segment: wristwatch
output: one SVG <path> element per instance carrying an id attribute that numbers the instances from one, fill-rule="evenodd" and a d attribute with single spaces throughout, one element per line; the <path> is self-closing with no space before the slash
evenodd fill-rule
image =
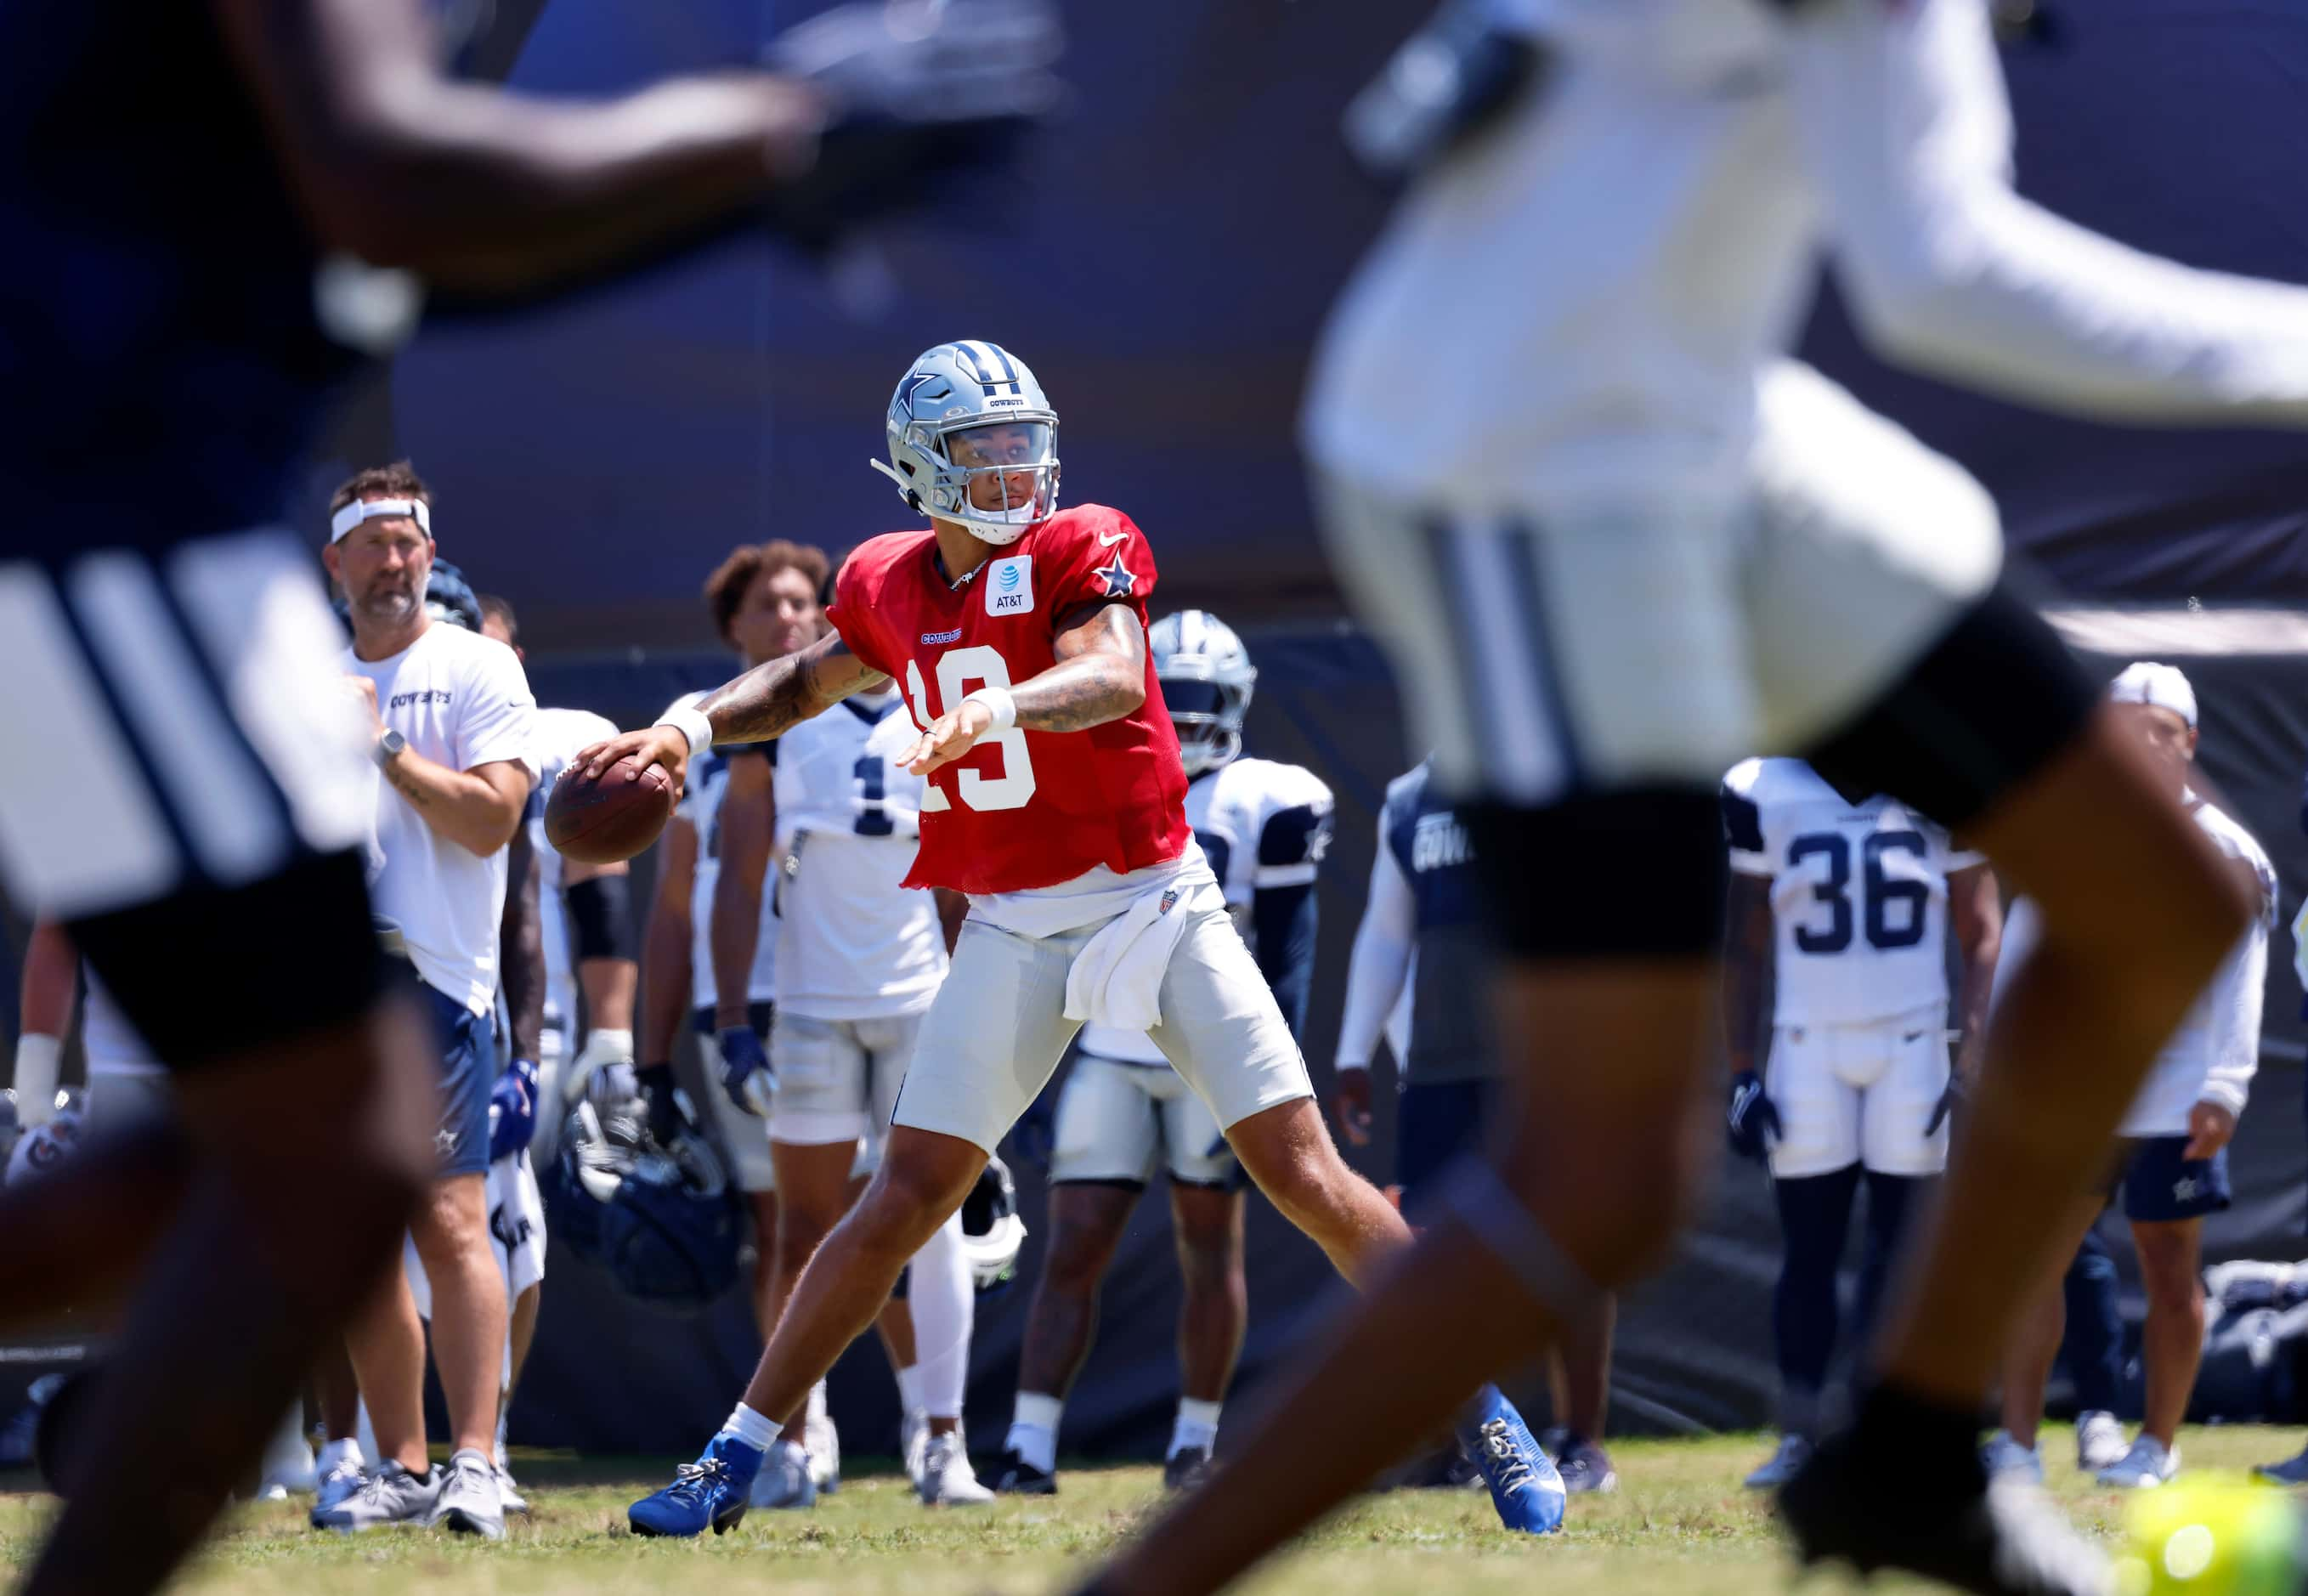
<path id="1" fill-rule="evenodd" d="M 405 750 L 408 745 L 406 737 L 397 729 L 386 728 L 378 738 L 374 746 L 373 757 L 380 769 L 388 769 L 395 758 Z"/>

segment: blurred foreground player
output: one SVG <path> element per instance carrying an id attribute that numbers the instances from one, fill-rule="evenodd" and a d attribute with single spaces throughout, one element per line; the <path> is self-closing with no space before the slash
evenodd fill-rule
<path id="1" fill-rule="evenodd" d="M 1659 1256 L 1697 1186 L 1721 909 L 1716 775 L 1749 751 L 1795 752 L 1839 785 L 1898 796 L 1979 847 L 2042 909 L 2044 940 L 1990 1029 L 1976 1106 L 1850 1434 L 1829 1440 L 1780 1497 L 1804 1557 L 1908 1569 L 1981 1592 L 2097 1592 L 2106 1568 L 2043 1506 L 1985 1489 L 1976 1421 L 2005 1339 L 2152 1058 L 2242 931 L 2254 907 L 2041 623 L 2003 586 L 1994 509 L 1967 475 L 1813 374 L 1782 362 L 1827 254 L 1864 335 L 1892 358 L 2015 399 L 2101 418 L 2308 425 L 2308 293 L 2175 266 L 2086 233 L 2011 191 L 2011 125 L 1985 4 L 1973 0 L 1499 0 L 1450 9 L 1349 113 L 1349 133 L 1374 165 L 1422 177 L 1343 298 L 1312 373 L 1305 427 L 1340 572 L 1365 617 L 1389 640 L 1445 782 L 1469 794 L 1486 879 L 1558 888 L 1500 904 L 1502 1031 L 1531 1091 L 1500 1162 L 1468 1165 L 1451 1222 L 1435 1228 L 1209 1488 L 1157 1523 L 1097 1588 L 1191 1594 L 1224 1584 L 1352 1490 L 1485 1372 L 1519 1363 Z"/>
<path id="2" fill-rule="evenodd" d="M 1408 1238 L 1400 1217 L 1339 1159 L 1314 1105 L 1305 1064 L 1184 820 L 1184 772 L 1148 653 L 1146 605 L 1158 576 L 1145 537 L 1126 515 L 1100 505 L 1057 510 L 1056 417 L 1030 372 L 998 346 L 968 340 L 927 350 L 901 379 L 886 411 L 887 472 L 931 527 L 871 539 L 842 567 L 826 638 L 593 751 L 584 769 L 596 780 L 623 757 L 681 773 L 715 741 L 769 738 L 889 679 L 898 681 L 920 736 L 895 761 L 928 782 L 910 887 L 946 886 L 971 899 L 948 976 L 924 1020 L 879 1170 L 802 1272 L 745 1394 L 697 1462 L 628 1513 L 638 1533 L 692 1536 L 738 1522 L 774 1429 L 883 1306 L 901 1269 L 971 1193 L 1000 1139 L 1039 1093 L 1085 1020 L 1147 1031 L 1208 1105 L 1249 1176 L 1352 1278 Z M 1561 1486 L 1525 1428 L 1492 1411 L 1478 1417 L 1495 1504 L 1515 1526 L 1542 1531 L 1560 1522 Z"/>
<path id="3" fill-rule="evenodd" d="M 954 3 L 907 39 L 855 12 L 815 20 L 784 52 L 811 81 L 732 72 L 668 82 L 613 102 L 553 104 L 443 78 L 417 0 L 136 0 L 108 6 L 30 0 L 0 12 L 0 212 L 21 246 L 0 254 L 0 379 L 40 398 L 0 435 L 0 487 L 12 508 L 0 551 L 0 728 L 24 754 L 0 786 L 0 873 L 12 901 L 64 922 L 147 1044 L 173 1069 L 197 1172 L 186 1184 L 129 1147 L 0 1202 L 0 1313 L 17 1324 L 116 1282 L 166 1234 L 90 1415 L 89 1434 L 136 1436 L 168 1467 L 109 1471 L 102 1491 L 75 1492 L 25 1588 L 133 1592 L 156 1586 L 201 1535 L 319 1350 L 389 1263 L 427 1162 L 432 1119 L 421 1022 L 384 997 L 358 853 L 371 802 L 357 713 L 334 680 L 335 631 L 306 555 L 280 525 L 336 382 L 408 317 L 323 316 L 317 289 L 362 274 L 323 263 L 344 250 L 470 295 L 520 292 L 602 272 L 755 217 L 820 236 L 879 203 L 921 156 L 952 165 L 1042 104 L 1051 30 L 1021 6 Z M 280 1202 L 279 1193 L 319 1191 L 328 1203 Z"/>

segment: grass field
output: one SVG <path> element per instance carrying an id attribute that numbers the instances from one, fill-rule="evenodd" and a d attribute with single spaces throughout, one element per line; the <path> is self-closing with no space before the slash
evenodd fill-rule
<path id="1" fill-rule="evenodd" d="M 1046 1592 L 1138 1523 L 1161 1495 L 1156 1469 L 1067 1470 L 1058 1498 L 1003 1501 L 988 1510 L 926 1512 L 894 1475 L 852 1478 L 812 1514 L 754 1514 L 732 1534 L 685 1543 L 642 1540 L 625 1532 L 624 1510 L 630 1498 L 669 1478 L 669 1464 L 542 1454 L 515 1457 L 535 1511 L 495 1547 L 418 1531 L 352 1538 L 314 1534 L 296 1504 L 244 1507 L 192 1576 L 194 1589 L 260 1592 L 358 1592 L 382 1596 L 548 1592 L 651 1593 L 670 1588 L 900 1596 Z M 1327 1525 L 1249 1588 L 1266 1596 L 1375 1596 L 1382 1592 L 1526 1592 L 1541 1588 L 1715 1596 L 1785 1589 L 1791 1569 L 1762 1503 L 1737 1483 L 1768 1450 L 1758 1436 L 1624 1443 L 1613 1449 L 1623 1483 L 1615 1497 L 1575 1498 L 1565 1533 L 1538 1543 L 1506 1536 L 1480 1493 L 1411 1492 L 1369 1497 Z M 2299 1433 L 2242 1427 L 2185 1431 L 2180 1445 L 2190 1469 L 2242 1469 L 2295 1452 Z M 2079 1522 L 2113 1534 L 2123 1501 L 2075 1475 L 2069 1432 L 2047 1436 L 2052 1488 Z M 0 1568 L 29 1557 L 53 1502 L 22 1491 L 0 1495 Z"/>

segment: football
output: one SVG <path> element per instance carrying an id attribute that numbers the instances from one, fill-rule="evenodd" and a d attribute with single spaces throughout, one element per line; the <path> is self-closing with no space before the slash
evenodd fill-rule
<path id="1" fill-rule="evenodd" d="M 640 765 L 630 757 L 607 768 L 598 779 L 586 775 L 576 764 L 564 771 L 549 797 L 546 810 L 546 839 L 565 858 L 586 864 L 607 864 L 630 859 L 654 843 L 674 812 L 678 795 L 670 775 L 661 765 Z"/>

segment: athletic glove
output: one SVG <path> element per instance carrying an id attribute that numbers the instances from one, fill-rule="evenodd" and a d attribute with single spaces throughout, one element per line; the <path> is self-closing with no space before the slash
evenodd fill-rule
<path id="1" fill-rule="evenodd" d="M 491 1091 L 490 1161 L 494 1162 L 515 1155 L 529 1146 L 535 1134 L 538 1066 L 534 1061 L 515 1060 L 500 1074 Z"/>
<path id="2" fill-rule="evenodd" d="M 1934 1135 L 1957 1110 L 1968 1104 L 1968 1085 L 1962 1075 L 1951 1071 L 1948 1082 L 1929 1117 L 1924 1132 L 1926 1136 Z"/>
<path id="3" fill-rule="evenodd" d="M 771 207 L 782 229 L 805 247 L 821 250 L 874 216 L 917 203 L 955 173 L 1007 160 L 1030 128 L 1056 111 L 1063 88 L 1048 69 L 1064 46 L 1059 16 L 1046 0 L 947 0 L 947 4 L 856 4 L 835 8 L 779 34 L 765 51 L 765 65 L 779 73 L 806 81 L 827 96 L 831 106 L 811 170 L 779 191 Z"/>
<path id="4" fill-rule="evenodd" d="M 1753 1070 L 1742 1070 L 1732 1077 L 1726 1125 L 1732 1151 L 1743 1157 L 1762 1161 L 1783 1134 L 1778 1109 L 1767 1093 L 1761 1078 Z"/>
<path id="5" fill-rule="evenodd" d="M 649 1134 L 661 1147 L 671 1147 L 688 1126 L 676 1096 L 676 1086 L 672 1068 L 668 1063 L 638 1067 L 634 1072 L 637 1087 L 645 1103 Z"/>
<path id="6" fill-rule="evenodd" d="M 730 1100 L 742 1111 L 767 1118 L 774 1100 L 775 1078 L 759 1036 L 746 1024 L 722 1029 L 716 1037 L 721 1063 L 722 1085 Z"/>
<path id="7" fill-rule="evenodd" d="M 1540 76 L 1546 57 L 1534 39 L 1501 30 L 1483 4 L 1463 1 L 1446 6 L 1400 47 L 1380 74 L 1354 99 L 1345 115 L 1344 134 L 1351 152 L 1372 177 L 1389 185 L 1409 181 L 1475 138 L 1503 117 Z"/>

